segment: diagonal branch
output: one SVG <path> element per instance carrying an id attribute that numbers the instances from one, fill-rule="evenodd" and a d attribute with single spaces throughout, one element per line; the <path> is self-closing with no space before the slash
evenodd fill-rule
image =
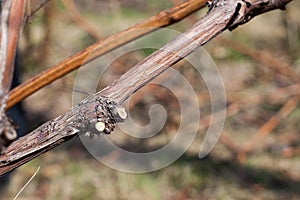
<path id="1" fill-rule="evenodd" d="M 140 23 L 121 32 L 119 32 L 105 39 L 98 42 L 75 54 L 55 65 L 44 71 L 38 75 L 30 79 L 24 83 L 13 89 L 10 93 L 6 108 L 7 109 L 29 96 L 43 87 L 49 84 L 63 76 L 102 55 L 133 40 L 159 28 L 172 24 L 182 19 L 201 8 L 205 6 L 205 0 L 190 0 L 173 7 L 169 9 L 165 10 L 150 18 Z"/>
<path id="2" fill-rule="evenodd" d="M 31 2 L 30 0 L 27 3 L 27 8 L 28 12 L 26 18 L 26 22 L 30 22 L 32 17 L 44 6 L 51 0 L 44 0 L 39 2 L 38 5 L 37 5 L 33 8 L 32 9 Z"/>
<path id="3" fill-rule="evenodd" d="M 99 31 L 86 20 L 82 17 L 75 4 L 73 0 L 61 0 L 61 1 L 66 9 L 67 9 L 68 14 L 69 14 L 71 19 L 90 35 L 90 36 L 94 38 L 94 39 L 101 40 L 102 38 L 100 35 Z"/>
<path id="4" fill-rule="evenodd" d="M 256 15 L 260 13 L 257 12 L 258 5 L 254 3 L 253 8 L 248 2 L 231 0 L 222 0 L 218 1 L 214 1 L 209 13 L 183 34 L 172 41 L 146 58 L 106 88 L 94 95 L 90 96 L 61 116 L 44 124 L 29 134 L 12 143 L 4 154 L 0 156 L 0 175 L 5 173 L 23 164 L 45 152 L 76 136 L 81 132 L 93 132 L 90 130 L 95 129 L 99 132 L 110 133 L 113 129 L 116 122 L 124 120 L 127 116 L 124 108 L 119 105 L 133 93 L 163 72 L 172 65 L 190 53 L 196 48 L 204 44 L 226 29 L 230 29 L 241 23 L 245 23 L 245 19 L 253 13 Z M 280 8 L 292 0 L 279 0 L 261 4 L 260 10 L 264 12 L 268 9 Z M 266 2 L 262 0 L 259 2 Z"/>

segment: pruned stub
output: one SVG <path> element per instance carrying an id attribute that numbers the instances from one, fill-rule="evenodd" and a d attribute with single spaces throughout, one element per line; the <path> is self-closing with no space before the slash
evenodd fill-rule
<path id="1" fill-rule="evenodd" d="M 89 128 L 91 128 L 90 131 L 86 131 L 86 135 L 93 137 L 94 134 L 99 135 L 102 133 L 109 134 L 115 129 L 116 123 L 121 122 L 123 122 L 127 117 L 127 113 L 124 107 L 118 104 L 114 101 L 108 98 L 104 97 L 99 97 L 101 98 L 96 98 L 97 103 L 94 108 L 94 112 L 96 113 L 96 120 L 90 121 Z"/>

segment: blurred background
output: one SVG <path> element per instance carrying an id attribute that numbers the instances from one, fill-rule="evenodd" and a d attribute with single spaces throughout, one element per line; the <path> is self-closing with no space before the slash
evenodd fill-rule
<path id="1" fill-rule="evenodd" d="M 195 141 L 183 156 L 166 168 L 153 172 L 141 174 L 130 174 L 117 171 L 105 166 L 91 156 L 86 150 L 79 139 L 74 139 L 20 167 L 12 173 L 6 187 L 1 184 L 0 199 L 12 199 L 40 166 L 38 173 L 21 194 L 19 199 L 255 199 L 300 199 L 300 108 L 299 104 L 300 78 L 300 1 L 292 1 L 285 11 L 277 10 L 257 17 L 250 22 L 231 32 L 227 31 L 205 45 L 205 50 L 209 53 L 222 75 L 227 97 L 227 116 L 222 134 L 217 144 L 209 155 L 202 159 L 198 158 L 199 144 L 203 139 L 210 116 L 210 96 L 203 80 L 187 62 L 181 61 L 173 67 L 184 75 L 196 91 L 202 117 Z M 51 0 L 31 18 L 24 29 L 19 45 L 20 78 L 22 82 L 99 40 L 131 26 L 163 10 L 183 2 L 179 0 L 153 1 L 131 0 Z M 149 122 L 148 110 L 152 104 L 163 104 L 168 116 L 165 127 L 151 139 L 140 139 L 112 133 L 109 137 L 124 148 L 136 152 L 147 152 L 162 146 L 172 139 L 180 122 L 180 114 L 177 101 L 173 94 L 164 88 L 149 84 L 135 94 L 129 105 L 131 114 L 138 124 L 145 125 Z M 32 130 L 44 122 L 56 117 L 71 108 L 72 102 L 73 85 L 76 72 L 72 72 L 31 96 L 22 102 L 28 131 Z M 149 49 L 134 52 L 120 58 L 106 71 L 105 80 L 99 83 L 99 89 L 103 88 L 128 70 L 154 50 Z M 168 27 L 182 33 L 207 12 L 207 7 Z M 38 0 L 31 0 L 31 10 L 36 8 L 44 1 Z M 162 46 L 172 39 L 166 37 L 160 40 Z M 159 79 L 169 78 L 162 75 Z"/>

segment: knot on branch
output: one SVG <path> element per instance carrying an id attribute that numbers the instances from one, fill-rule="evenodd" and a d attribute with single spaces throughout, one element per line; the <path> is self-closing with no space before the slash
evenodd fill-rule
<path id="1" fill-rule="evenodd" d="M 246 23 L 259 14 L 263 13 L 266 8 L 267 8 L 269 3 L 270 3 L 270 0 L 237 0 L 236 9 L 234 14 L 231 19 L 231 21 L 227 26 L 230 31 L 233 30 L 238 27 L 238 26 L 243 24 Z"/>
<path id="2" fill-rule="evenodd" d="M 232 30 L 245 23 L 246 23 L 252 19 L 256 16 L 265 12 L 276 9 L 285 9 L 285 5 L 291 1 L 293 0 L 212 0 L 207 2 L 207 6 L 209 7 L 208 13 L 216 13 L 221 12 L 221 8 L 226 8 L 229 14 L 231 15 L 229 20 L 225 28 L 226 29 Z"/>
<path id="3" fill-rule="evenodd" d="M 4 114 L 3 113 L 0 122 L 0 154 L 4 154 L 3 153 L 8 146 L 17 138 L 17 134 L 15 129 L 10 119 Z"/>
<path id="4" fill-rule="evenodd" d="M 93 106 L 92 113 L 87 112 L 85 114 L 88 119 L 88 125 L 84 127 L 82 127 L 85 132 L 85 135 L 92 137 L 96 134 L 96 135 L 100 135 L 102 133 L 109 134 L 114 130 L 116 123 L 121 122 L 123 122 L 127 117 L 127 113 L 124 107 L 120 105 L 116 102 L 108 98 L 104 97 L 96 97 L 93 103 L 92 101 Z M 89 114 L 93 115 L 94 116 L 89 116 Z"/>
<path id="5" fill-rule="evenodd" d="M 117 122 L 122 122 L 127 118 L 127 114 L 125 108 L 114 101 L 111 100 L 107 98 L 99 98 L 96 100 L 100 103 L 99 104 L 95 109 L 97 116 L 97 121 L 95 125 L 96 129 L 101 132 L 102 131 L 108 135 L 111 131 L 113 131 Z M 103 129 L 103 131 L 102 128 L 101 124 L 105 125 Z"/>

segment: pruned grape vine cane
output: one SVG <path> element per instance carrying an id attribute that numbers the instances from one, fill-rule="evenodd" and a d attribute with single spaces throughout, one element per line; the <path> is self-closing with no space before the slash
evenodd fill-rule
<path id="1" fill-rule="evenodd" d="M 129 97 L 136 91 L 197 48 L 227 29 L 231 30 L 247 22 L 257 15 L 275 9 L 281 9 L 292 0 L 250 0 L 246 1 L 242 0 L 220 0 L 211 2 L 209 11 L 206 16 L 201 19 L 192 27 L 169 43 L 146 58 L 107 87 L 101 91 L 87 98 L 64 114 L 44 124 L 32 132 L 12 143 L 0 157 L 0 175 L 5 173 L 29 161 L 43 153 L 82 133 L 87 133 L 91 136 L 93 128 L 96 132 L 110 133 L 113 129 L 118 118 L 125 119 L 127 115 L 121 105 Z"/>

